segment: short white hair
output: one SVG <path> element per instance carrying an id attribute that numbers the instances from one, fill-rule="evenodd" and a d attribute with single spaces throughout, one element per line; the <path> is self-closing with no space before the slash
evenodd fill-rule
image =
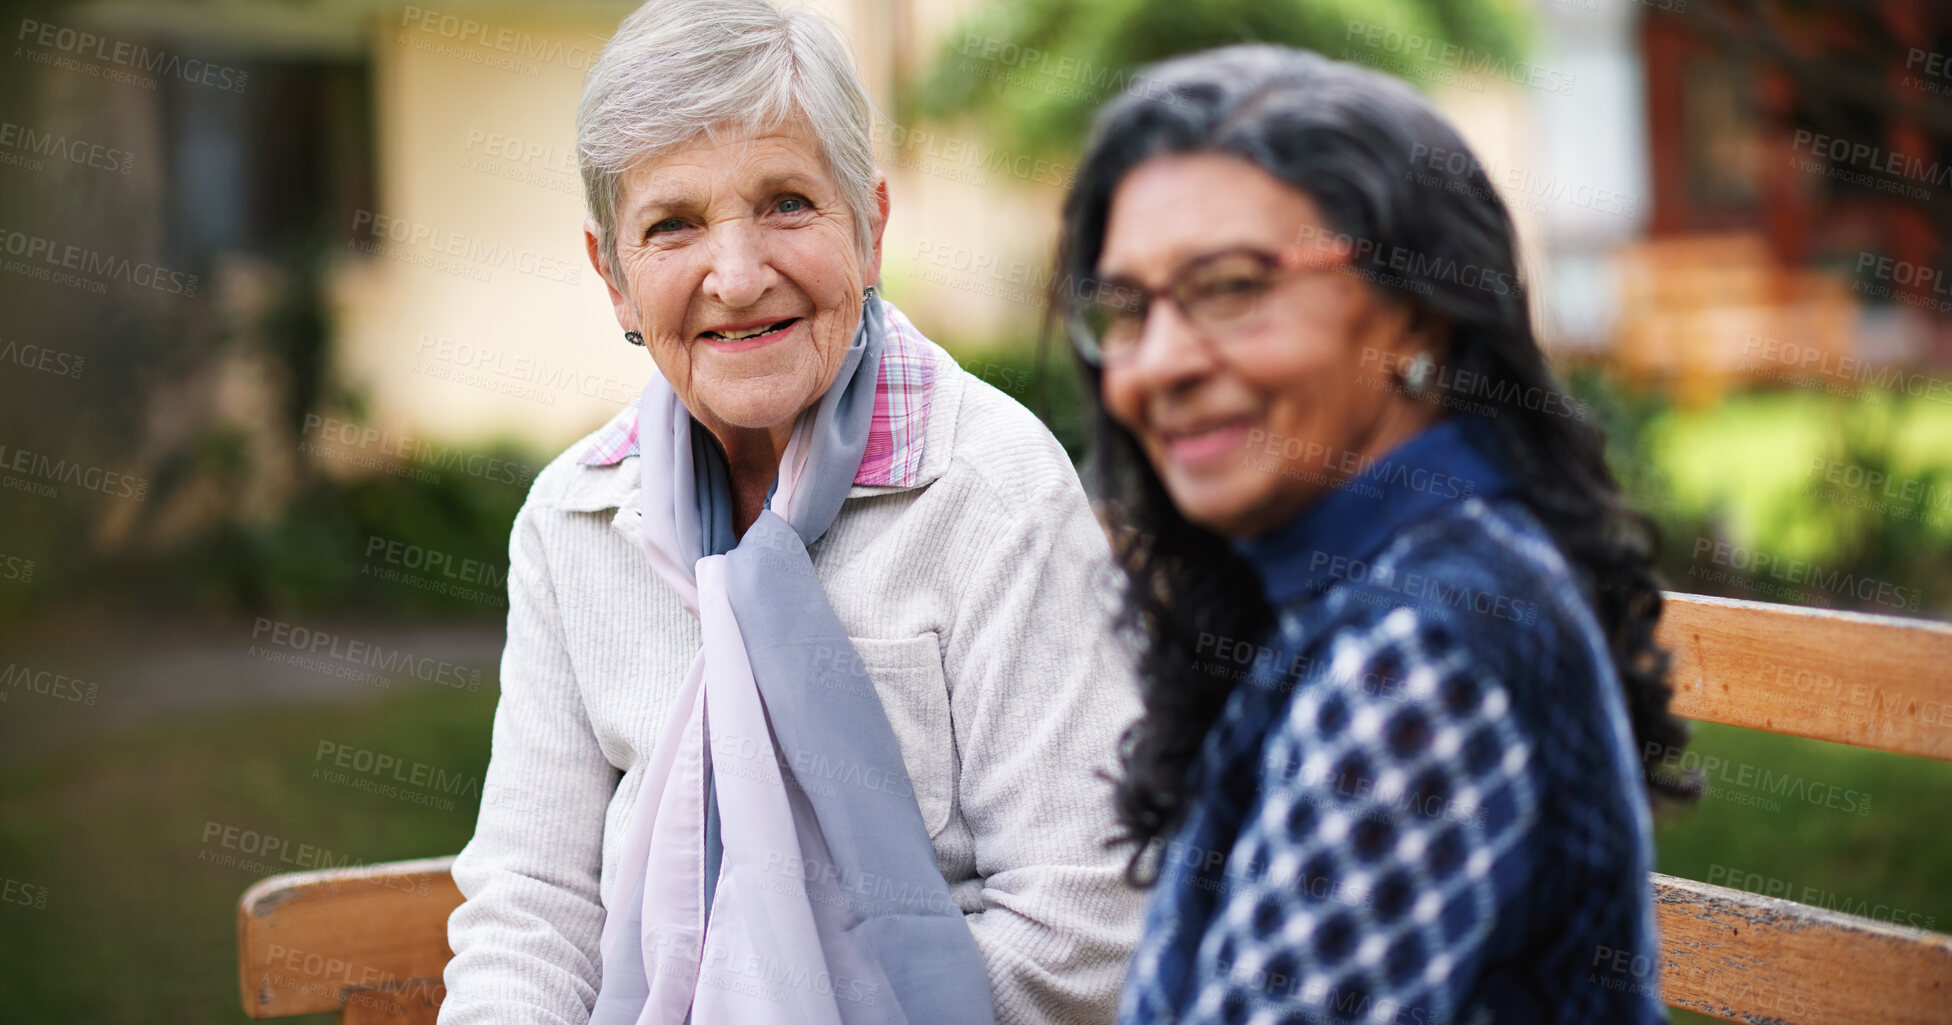
<path id="1" fill-rule="evenodd" d="M 805 7 L 786 12 L 769 0 L 649 0 L 623 20 L 588 74 L 577 117 L 579 165 L 591 214 L 599 226 L 598 248 L 606 267 L 615 266 L 622 176 L 639 162 L 680 147 L 701 135 L 769 129 L 798 116 L 805 118 L 852 213 L 857 245 L 864 260 L 872 251 L 876 169 L 871 136 L 872 107 L 839 31 L 825 17 Z"/>

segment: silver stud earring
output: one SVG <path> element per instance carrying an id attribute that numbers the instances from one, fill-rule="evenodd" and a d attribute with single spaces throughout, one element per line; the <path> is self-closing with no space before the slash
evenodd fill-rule
<path id="1" fill-rule="evenodd" d="M 1405 394 L 1412 398 L 1420 398 L 1425 391 L 1435 370 L 1435 364 L 1427 352 L 1419 352 L 1399 373 L 1400 384 Z"/>
<path id="2" fill-rule="evenodd" d="M 625 339 L 630 343 L 642 347 L 645 343 L 643 335 L 639 332 L 633 330 L 624 332 Z"/>

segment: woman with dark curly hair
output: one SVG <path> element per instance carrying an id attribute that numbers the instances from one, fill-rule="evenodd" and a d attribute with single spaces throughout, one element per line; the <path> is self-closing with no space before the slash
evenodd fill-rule
<path id="1" fill-rule="evenodd" d="M 1650 801 L 1673 788 L 1646 775 L 1643 755 L 1684 744 L 1653 631 L 1661 609 L 1652 525 L 1625 506 L 1586 408 L 1560 391 L 1533 335 L 1508 212 L 1462 138 L 1413 90 L 1384 75 L 1288 48 L 1249 44 L 1176 59 L 1149 70 L 1146 94 L 1122 96 L 1101 112 L 1068 203 L 1051 309 L 1076 346 L 1097 405 L 1096 479 L 1123 544 L 1126 626 L 1143 636 L 1144 718 L 1125 736 L 1116 804 L 1135 851 L 1129 874 L 1157 889 L 1121 1006 L 1125 1022 L 1662 1022 L 1650 889 Z"/>

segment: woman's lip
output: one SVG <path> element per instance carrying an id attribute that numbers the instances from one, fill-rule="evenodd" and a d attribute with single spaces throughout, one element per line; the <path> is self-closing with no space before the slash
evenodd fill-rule
<path id="1" fill-rule="evenodd" d="M 1245 442 L 1250 429 L 1250 418 L 1242 417 L 1210 425 L 1196 433 L 1180 431 L 1162 435 L 1167 455 L 1175 462 L 1184 465 L 1200 464 L 1231 454 Z"/>
<path id="2" fill-rule="evenodd" d="M 710 347 L 713 351 L 731 353 L 745 352 L 771 345 L 789 338 L 805 324 L 805 318 L 782 318 L 792 320 L 791 324 L 783 329 L 746 338 L 731 340 L 709 338 L 701 334 L 698 340 Z M 760 323 L 776 323 L 779 321 L 768 321 Z"/>

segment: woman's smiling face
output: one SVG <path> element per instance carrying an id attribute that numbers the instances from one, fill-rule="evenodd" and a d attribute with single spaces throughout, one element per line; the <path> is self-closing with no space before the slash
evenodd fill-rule
<path id="1" fill-rule="evenodd" d="M 1396 395 L 1382 370 L 1428 348 L 1431 340 L 1403 305 L 1387 301 L 1347 268 L 1278 273 L 1252 310 L 1217 336 L 1192 324 L 1172 302 L 1153 302 L 1134 349 L 1102 370 L 1101 394 L 1109 414 L 1135 437 L 1176 505 L 1190 521 L 1224 534 L 1252 536 L 1278 525 L 1318 501 L 1354 466 L 1363 465 L 1428 424 L 1434 407 Z M 1097 278 L 1158 291 L 1190 260 L 1239 248 L 1292 257 L 1306 240 L 1335 236 L 1309 197 L 1242 158 L 1212 152 L 1152 157 L 1125 174 L 1111 197 Z M 1310 257 L 1323 256 L 1320 246 L 1308 246 Z"/>
<path id="2" fill-rule="evenodd" d="M 615 276 L 606 275 L 620 324 L 639 331 L 659 369 L 693 416 L 723 439 L 730 429 L 780 429 L 817 400 L 831 384 L 861 321 L 863 288 L 878 276 L 881 228 L 886 219 L 886 186 L 877 185 L 879 204 L 870 256 L 864 260 L 855 235 L 854 218 L 804 121 L 794 120 L 772 131 L 704 137 L 640 164 L 625 175 L 618 205 Z"/>

